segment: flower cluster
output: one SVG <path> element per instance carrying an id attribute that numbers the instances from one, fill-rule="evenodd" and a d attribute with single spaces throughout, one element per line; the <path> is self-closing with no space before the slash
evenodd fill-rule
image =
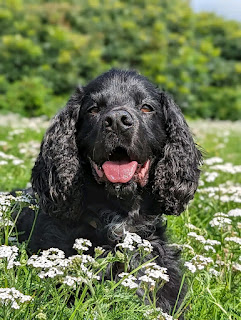
<path id="1" fill-rule="evenodd" d="M 211 167 L 211 169 L 216 170 L 218 170 L 226 173 L 233 174 L 241 173 L 241 165 L 236 165 L 236 166 L 231 163 L 224 163 L 226 164 L 222 164 L 216 165 Z"/>
<path id="2" fill-rule="evenodd" d="M 233 209 L 228 212 L 228 216 L 231 217 L 241 217 L 241 209 L 239 208 L 235 208 L 237 209 Z"/>
<path id="3" fill-rule="evenodd" d="M 46 117 L 43 116 L 39 117 L 31 118 L 27 118 L 21 117 L 19 114 L 9 113 L 5 115 L 1 115 L 0 122 L 0 126 L 3 127 L 9 127 L 15 129 L 11 131 L 11 135 L 17 135 L 23 133 L 24 133 L 25 129 L 28 128 L 33 130 L 38 133 L 41 128 L 45 129 L 49 126 L 49 122 Z"/>
<path id="4" fill-rule="evenodd" d="M 145 287 L 148 285 L 148 288 L 152 290 L 156 287 L 155 286 L 161 282 L 163 286 L 163 284 L 169 281 L 169 276 L 167 273 L 167 268 L 161 267 L 154 262 L 151 262 L 146 264 L 141 268 L 144 269 L 144 275 L 139 276 L 137 275 L 136 277 L 131 274 L 125 272 L 119 273 L 119 277 L 124 279 L 121 283 L 123 286 L 128 287 L 131 289 L 139 287 L 139 283 Z"/>
<path id="5" fill-rule="evenodd" d="M 186 261 L 184 264 L 192 273 L 196 272 L 198 270 L 202 270 L 207 266 L 214 263 L 213 259 L 209 257 L 206 257 L 202 255 L 195 255 L 190 261 Z"/>
<path id="6" fill-rule="evenodd" d="M 0 210 L 0 229 L 8 226 L 12 226 L 14 225 L 12 221 L 8 218 L 4 211 L 1 211 L 1 208 Z"/>
<path id="7" fill-rule="evenodd" d="M 223 159 L 219 157 L 214 157 L 207 159 L 203 162 L 207 165 L 210 166 L 214 164 L 221 163 L 223 162 Z"/>
<path id="8" fill-rule="evenodd" d="M 214 187 L 212 186 L 204 188 L 200 188 L 199 187 L 198 192 L 202 194 L 207 194 L 209 198 L 211 198 L 215 200 L 218 200 L 223 203 L 232 202 L 237 203 L 241 203 L 241 186 L 237 184 L 238 185 L 230 185 L 227 181 L 227 183 L 219 185 L 218 187 Z"/>
<path id="9" fill-rule="evenodd" d="M 42 253 L 38 256 L 39 255 L 33 255 L 28 259 L 27 264 L 32 266 L 35 268 L 43 270 L 39 273 L 39 278 L 44 278 L 48 277 L 53 278 L 59 275 L 63 275 L 64 273 L 64 269 L 69 265 L 69 261 L 66 259 L 63 251 L 56 248 L 50 248 L 50 249 L 40 252 Z"/>
<path id="10" fill-rule="evenodd" d="M 200 235 L 195 232 L 190 232 L 186 235 L 193 238 L 197 241 L 205 245 L 204 248 L 206 251 L 211 250 L 214 252 L 215 252 L 214 248 L 211 246 L 220 245 L 221 245 L 221 242 L 217 240 L 207 239 L 204 238 L 204 236 Z"/>
<path id="11" fill-rule="evenodd" d="M 123 272 L 119 274 L 120 279 L 121 278 L 124 278 L 121 283 L 122 285 L 131 289 L 138 288 L 138 284 L 135 281 L 138 279 L 132 275 L 131 275 L 127 273 Z"/>
<path id="12" fill-rule="evenodd" d="M 154 262 L 150 262 L 144 266 L 145 270 L 145 275 L 146 275 L 150 278 L 157 280 L 161 280 L 167 282 L 169 281 L 169 276 L 167 273 L 167 268 L 161 267 Z M 141 280 L 140 277 L 139 279 Z"/>
<path id="13" fill-rule="evenodd" d="M 31 296 L 22 294 L 21 292 L 14 288 L 0 288 L 0 303 L 3 305 L 9 305 L 10 303 L 11 308 L 15 309 L 19 309 L 20 308 L 20 304 L 31 301 L 32 297 Z"/>
<path id="14" fill-rule="evenodd" d="M 4 211 L 11 207 L 12 205 L 12 201 L 15 201 L 15 197 L 11 195 L 6 194 L 8 193 L 0 192 L 0 207 L 2 211 Z"/>
<path id="15" fill-rule="evenodd" d="M 233 237 L 227 237 L 226 236 L 225 241 L 233 242 L 237 244 L 241 245 L 241 238 L 239 237 L 235 237 L 237 236 Z"/>
<path id="16" fill-rule="evenodd" d="M 211 182 L 215 181 L 215 179 L 220 175 L 216 172 L 207 172 L 205 173 L 204 174 L 204 175 L 206 182 Z"/>
<path id="17" fill-rule="evenodd" d="M 42 251 L 40 255 L 33 255 L 28 259 L 27 264 L 31 266 L 40 270 L 38 276 L 41 278 L 55 278 L 60 276 L 62 282 L 69 286 L 75 287 L 78 283 L 85 282 L 88 280 L 95 279 L 99 280 L 99 276 L 95 275 L 91 269 L 95 262 L 94 258 L 88 255 L 81 254 L 72 256 L 68 258 L 65 258 L 65 254 L 62 250 L 55 248 L 50 248 L 50 249 Z M 88 250 L 87 244 L 88 246 L 92 245 L 90 241 L 85 239 L 76 239 L 74 246 L 75 248 L 77 247 L 82 250 Z"/>
<path id="18" fill-rule="evenodd" d="M 154 319 L 156 320 L 174 320 L 174 318 L 170 315 L 164 312 L 163 312 L 161 308 L 157 307 L 158 308 L 152 309 L 145 311 L 145 317 L 150 318 L 151 316 L 156 318 Z"/>
<path id="19" fill-rule="evenodd" d="M 0 151 L 0 159 L 4 159 L 5 160 L 1 160 L 1 165 L 7 165 L 10 160 L 13 165 L 18 165 L 23 164 L 23 160 L 20 159 L 12 155 L 10 155 Z"/>
<path id="20" fill-rule="evenodd" d="M 18 204 L 20 203 L 24 205 L 31 205 L 34 203 L 35 205 L 35 201 L 30 194 L 25 194 L 21 191 L 17 191 L 19 192 L 16 192 L 16 196 L 14 196 L 10 194 L 4 193 L 0 193 L 0 209 L 3 211 L 5 211 L 12 207 L 14 204 L 18 203 Z"/>
<path id="21" fill-rule="evenodd" d="M 86 239 L 78 238 L 80 239 L 76 239 L 74 244 L 73 247 L 75 249 L 81 251 L 86 251 L 90 249 L 88 248 L 92 246 L 92 245 L 90 241 Z"/>
<path id="22" fill-rule="evenodd" d="M 123 249 L 128 249 L 129 251 L 133 251 L 137 249 L 143 250 L 145 253 L 149 253 L 152 252 L 153 248 L 151 244 L 148 240 L 143 239 L 138 235 L 135 233 L 131 233 L 127 231 L 125 233 L 125 237 L 122 243 L 117 244 L 117 247 L 121 247 Z"/>
<path id="23" fill-rule="evenodd" d="M 0 247 L 0 259 L 6 259 L 7 263 L 7 269 L 11 269 L 15 266 L 21 265 L 20 264 L 20 262 L 16 261 L 16 259 L 18 255 L 18 248 L 15 246 L 9 246 L 3 245 L 1 246 Z"/>
<path id="24" fill-rule="evenodd" d="M 219 228 L 217 229 L 222 229 L 228 227 L 226 226 L 231 225 L 232 221 L 228 216 L 227 214 L 220 212 L 214 214 L 214 218 L 209 222 L 210 226 L 215 227 Z"/>

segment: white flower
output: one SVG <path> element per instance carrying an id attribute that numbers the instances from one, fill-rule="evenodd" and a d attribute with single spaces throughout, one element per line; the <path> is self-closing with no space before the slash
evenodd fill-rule
<path id="1" fill-rule="evenodd" d="M 217 240 L 208 239 L 207 238 L 206 243 L 212 246 L 215 245 L 221 245 L 221 242 Z"/>
<path id="2" fill-rule="evenodd" d="M 74 249 L 82 251 L 86 251 L 90 249 L 88 248 L 92 246 L 92 243 L 87 239 L 78 238 L 80 239 L 76 239 L 74 244 L 73 247 Z"/>
<path id="3" fill-rule="evenodd" d="M 188 244 L 183 244 L 183 248 L 187 248 L 188 249 L 194 253 L 195 252 L 193 248 L 193 247 Z"/>
<path id="4" fill-rule="evenodd" d="M 205 164 L 209 165 L 209 166 L 214 164 L 215 163 L 222 163 L 223 161 L 223 159 L 219 157 L 213 157 L 208 159 L 207 159 L 203 162 L 205 162 Z"/>
<path id="5" fill-rule="evenodd" d="M 80 255 L 74 255 L 68 258 L 69 262 L 70 260 L 71 262 L 76 261 L 82 264 L 89 264 L 89 263 L 91 264 L 95 262 L 95 259 L 89 255 L 86 255 L 82 254 Z"/>
<path id="6" fill-rule="evenodd" d="M 39 256 L 37 255 L 33 255 L 28 259 L 27 264 L 32 266 L 35 268 L 43 270 L 38 274 L 40 278 L 44 278 L 48 277 L 53 278 L 59 275 L 63 275 L 66 268 L 70 263 L 70 260 L 64 258 L 65 256 L 63 251 L 57 248 L 51 248 L 47 250 L 44 250 Z"/>
<path id="7" fill-rule="evenodd" d="M 148 240 L 143 239 L 142 241 L 143 242 L 138 244 L 138 248 L 143 248 L 144 251 L 150 253 L 153 251 L 153 248 L 151 244 Z"/>
<path id="8" fill-rule="evenodd" d="M 235 208 L 237 209 L 233 209 L 228 212 L 228 216 L 233 217 L 240 217 L 241 215 L 241 209 L 239 208 Z"/>
<path id="9" fill-rule="evenodd" d="M 3 217 L 1 211 L 0 213 L 0 228 L 2 227 L 13 226 L 14 224 L 10 219 Z"/>
<path id="10" fill-rule="evenodd" d="M 205 257 L 201 255 L 195 255 L 191 260 L 184 263 L 184 265 L 193 273 L 197 271 L 195 270 L 202 270 L 209 264 L 213 263 L 213 259 L 209 257 Z"/>
<path id="11" fill-rule="evenodd" d="M 241 238 L 237 237 L 227 237 L 226 236 L 225 241 L 234 242 L 240 245 L 241 245 Z"/>
<path id="12" fill-rule="evenodd" d="M 117 244 L 116 247 L 118 247 L 118 246 L 124 249 L 128 249 L 130 251 L 134 251 L 138 246 L 142 246 L 145 251 L 145 248 L 149 249 L 148 248 L 147 242 L 143 245 L 143 241 L 141 237 L 135 233 L 131 233 L 127 231 L 126 230 L 124 234 L 125 236 L 125 237 L 122 243 Z M 150 246 L 152 249 L 151 245 Z M 146 241 L 148 240 L 144 240 Z"/>
<path id="13" fill-rule="evenodd" d="M 19 309 L 20 307 L 19 303 L 20 304 L 27 302 L 29 302 L 32 298 L 31 296 L 25 295 L 21 293 L 21 292 L 14 288 L 0 288 L 0 304 L 5 305 L 6 305 L 10 304 L 12 309 Z"/>
<path id="14" fill-rule="evenodd" d="M 197 269 L 195 265 L 193 265 L 190 261 L 189 263 L 188 261 L 184 263 L 184 267 L 185 265 L 189 270 L 190 271 L 193 273 L 195 273 Z"/>
<path id="15" fill-rule="evenodd" d="M 212 166 L 211 169 L 213 170 L 217 170 L 228 173 L 233 174 L 241 173 L 241 165 L 238 165 L 236 166 L 231 163 L 224 163 L 226 164 L 221 164 Z"/>
<path id="16" fill-rule="evenodd" d="M 15 260 L 18 255 L 18 248 L 15 246 L 9 246 L 3 245 L 1 246 L 0 247 L 0 259 L 6 258 L 7 262 L 7 269 L 10 269 L 17 265 L 20 265 L 20 263 Z"/>
<path id="17" fill-rule="evenodd" d="M 220 274 L 221 273 L 213 268 L 210 268 L 209 271 L 210 274 L 216 276 L 214 277 L 218 277 Z"/>
<path id="18" fill-rule="evenodd" d="M 232 223 L 231 219 L 221 216 L 217 216 L 213 218 L 209 223 L 212 227 L 218 227 L 218 229 L 220 229 L 226 227 L 226 226 L 231 224 Z"/>
<path id="19" fill-rule="evenodd" d="M 220 175 L 216 172 L 207 172 L 204 174 L 206 178 L 205 180 L 208 182 L 212 182 Z"/>
<path id="20" fill-rule="evenodd" d="M 121 278 L 129 276 L 129 273 L 123 272 L 117 275 Z"/>
<path id="21" fill-rule="evenodd" d="M 19 165 L 24 163 L 24 161 L 19 159 L 15 159 L 12 161 L 13 165 Z"/>
<path id="22" fill-rule="evenodd" d="M 122 242 L 124 243 L 120 243 L 115 246 L 118 247 L 118 246 L 124 249 L 128 249 L 130 251 L 134 251 L 135 249 L 136 248 L 132 245 L 131 245 L 128 243 Z"/>
<path id="23" fill-rule="evenodd" d="M 123 286 L 128 287 L 131 289 L 139 287 L 138 286 L 138 284 L 134 281 L 138 280 L 134 276 L 129 274 L 130 273 L 123 272 L 118 275 L 120 278 L 124 278 L 121 283 Z"/>
<path id="24" fill-rule="evenodd" d="M 233 201 L 231 202 L 241 203 L 241 186 L 237 184 L 238 185 L 233 185 L 229 183 L 229 181 L 224 184 L 218 186 L 220 187 L 210 187 L 197 190 L 200 192 L 198 193 L 206 193 L 211 197 L 216 197 L 222 202 L 226 202 Z"/>
<path id="25" fill-rule="evenodd" d="M 76 284 L 85 283 L 87 283 L 86 279 L 83 279 L 85 278 L 78 276 L 80 277 L 76 277 L 67 275 L 64 279 L 63 282 L 65 284 L 69 286 L 70 287 L 76 288 Z"/>
<path id="26" fill-rule="evenodd" d="M 131 289 L 138 288 L 138 284 L 137 284 L 133 281 L 132 280 L 128 280 L 128 278 L 126 279 L 124 279 L 121 283 L 123 286 L 128 287 Z"/>
<path id="27" fill-rule="evenodd" d="M 234 263 L 232 267 L 233 267 L 233 269 L 237 271 L 241 271 L 241 264 L 237 263 Z"/>
<path id="28" fill-rule="evenodd" d="M 204 248 L 205 251 L 212 251 L 214 253 L 217 251 L 210 245 L 205 245 Z"/>
<path id="29" fill-rule="evenodd" d="M 61 269 L 54 267 L 49 268 L 47 271 L 42 271 L 37 275 L 41 278 L 45 278 L 50 277 L 48 278 L 53 278 L 59 275 L 63 275 L 64 273 Z"/>
<path id="30" fill-rule="evenodd" d="M 145 268 L 145 274 L 149 277 L 150 277 L 155 280 L 165 280 L 163 281 L 168 282 L 169 280 L 169 275 L 167 273 L 167 268 L 161 267 L 154 262 L 150 263 L 149 263 L 142 268 Z"/>
<path id="31" fill-rule="evenodd" d="M 150 277 L 146 275 L 142 275 L 144 276 L 141 276 L 137 279 L 140 281 L 146 282 L 146 283 L 150 284 L 151 287 L 154 287 L 156 283 L 156 281 Z"/>
<path id="32" fill-rule="evenodd" d="M 164 320 L 173 320 L 173 317 L 172 316 L 167 314 L 167 313 L 162 312 L 162 316 L 166 319 Z"/>
<path id="33" fill-rule="evenodd" d="M 187 236 L 192 237 L 196 240 L 204 244 L 206 243 L 206 242 L 205 238 L 201 235 L 199 235 L 195 232 L 189 232 L 187 235 Z"/>
<path id="34" fill-rule="evenodd" d="M 195 230 L 199 230 L 199 228 L 194 225 L 190 223 L 186 223 L 185 226 L 189 229 Z"/>
<path id="35" fill-rule="evenodd" d="M 27 265 L 31 265 L 35 268 L 39 268 L 44 269 L 50 268 L 56 265 L 56 262 L 49 259 L 47 258 L 49 257 L 45 256 L 43 254 L 39 256 L 37 255 L 33 255 L 28 259 L 27 264 Z"/>
<path id="36" fill-rule="evenodd" d="M 222 212 L 218 212 L 214 214 L 214 217 L 228 217 L 228 214 Z"/>
<path id="37" fill-rule="evenodd" d="M 65 257 L 65 253 L 61 250 L 57 248 L 51 248 L 47 250 L 45 250 L 42 252 L 42 256 L 47 258 L 51 260 L 62 259 L 66 258 Z"/>

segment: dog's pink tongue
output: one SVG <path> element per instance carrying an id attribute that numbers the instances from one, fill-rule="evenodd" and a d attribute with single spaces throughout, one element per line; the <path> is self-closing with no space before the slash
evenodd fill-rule
<path id="1" fill-rule="evenodd" d="M 102 167 L 107 178 L 110 182 L 115 183 L 126 183 L 131 180 L 137 168 L 138 163 L 135 161 L 127 162 L 129 161 L 106 161 L 102 166 Z"/>

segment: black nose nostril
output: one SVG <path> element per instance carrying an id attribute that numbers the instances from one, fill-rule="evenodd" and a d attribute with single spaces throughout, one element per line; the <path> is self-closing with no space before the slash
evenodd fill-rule
<path id="1" fill-rule="evenodd" d="M 123 115 L 121 118 L 122 125 L 123 123 L 124 125 L 130 127 L 128 126 L 132 126 L 133 123 L 131 118 L 126 115 Z"/>

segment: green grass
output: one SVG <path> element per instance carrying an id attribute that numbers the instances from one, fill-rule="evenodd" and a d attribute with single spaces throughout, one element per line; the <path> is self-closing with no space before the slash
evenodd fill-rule
<path id="1" fill-rule="evenodd" d="M 182 247 L 183 261 L 190 262 L 197 270 L 193 273 L 185 266 L 185 280 L 188 285 L 188 292 L 181 311 L 186 319 L 208 320 L 213 319 L 219 320 L 234 319 L 241 320 L 241 254 L 240 245 L 229 238 L 241 241 L 241 216 L 228 216 L 221 219 L 230 219 L 230 223 L 219 227 L 209 225 L 217 213 L 227 214 L 233 209 L 241 208 L 241 162 L 240 158 L 241 150 L 240 138 L 241 134 L 241 123 L 200 121 L 190 122 L 190 126 L 196 138 L 197 143 L 205 149 L 205 158 L 219 157 L 222 163 L 204 164 L 202 170 L 201 183 L 195 198 L 184 213 L 178 217 L 167 217 L 169 236 L 176 245 Z M 14 310 L 9 304 L 0 309 L 0 319 L 129 319 L 157 319 L 157 314 L 144 315 L 151 310 L 155 310 L 154 305 L 147 306 L 135 295 L 135 289 L 128 289 L 119 282 L 112 281 L 94 280 L 78 285 L 75 290 L 62 283 L 61 276 L 53 278 L 45 278 L 41 279 L 38 275 L 40 270 L 27 264 L 28 259 L 24 245 L 16 244 L 20 248 L 16 260 L 21 264 L 7 270 L 7 260 L 0 257 L 0 288 L 15 288 L 21 292 L 32 297 L 30 302 L 20 303 L 20 309 Z M 48 124 L 44 119 L 30 120 L 22 119 L 12 115 L 0 117 L 0 191 L 6 191 L 19 188 L 25 188 L 30 179 L 31 169 L 38 151 L 39 144 Z M 14 245 L 13 238 L 14 229 L 10 226 L 4 228 L 1 218 L 8 218 L 9 212 L 2 207 L 0 202 L 0 244 Z M 105 259 L 96 258 L 94 263 L 87 267 L 96 274 L 108 264 L 121 259 L 127 264 L 127 252 L 120 252 L 115 256 L 109 256 Z M 65 271 L 64 275 L 83 276 L 77 262 Z M 207 240 L 218 240 L 220 244 L 211 246 L 206 252 Z M 213 166 L 231 163 L 228 168 L 234 173 L 224 172 L 224 167 Z M 203 262 L 199 260 L 208 258 L 212 258 L 212 262 Z M 217 274 L 212 276 L 212 269 L 216 270 Z M 212 182 L 212 176 L 216 171 L 216 176 Z M 199 255 L 198 261 L 193 260 Z M 23 161 L 18 165 L 18 159 Z M 0 290 L 0 305 L 1 303 L 1 289 Z M 196 236 L 189 233 L 195 232 Z"/>

